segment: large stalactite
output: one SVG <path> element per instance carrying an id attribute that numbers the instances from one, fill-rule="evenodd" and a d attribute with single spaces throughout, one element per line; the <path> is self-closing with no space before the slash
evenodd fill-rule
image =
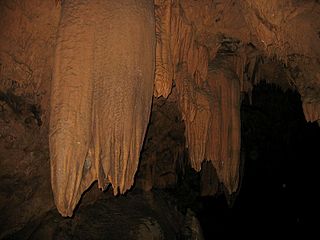
<path id="1" fill-rule="evenodd" d="M 84 191 L 97 179 L 99 188 L 104 189 L 110 182 L 113 186 L 114 194 L 123 193 L 133 185 L 141 148 L 149 119 L 152 99 L 154 71 L 154 49 L 155 45 L 153 5 L 151 1 L 141 1 L 137 2 L 129 0 L 123 1 L 93 1 L 86 3 L 74 0 L 63 2 L 56 50 L 51 100 L 50 135 L 51 179 L 55 202 L 60 213 L 64 216 L 71 216 L 75 207 Z"/>

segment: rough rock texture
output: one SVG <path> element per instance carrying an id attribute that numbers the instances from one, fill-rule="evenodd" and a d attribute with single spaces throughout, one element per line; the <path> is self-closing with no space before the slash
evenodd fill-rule
<path id="1" fill-rule="evenodd" d="M 56 210 L 50 211 L 31 222 L 19 231 L 8 236 L 8 239 L 87 239 L 100 239 L 115 240 L 119 239 L 138 240 L 142 240 L 183 239 L 201 239 L 196 237 L 201 236 L 201 228 L 196 217 L 191 212 L 186 216 L 184 216 L 174 208 L 174 206 L 168 203 L 164 196 L 160 192 L 143 194 L 139 193 L 131 193 L 126 196 L 113 197 L 110 191 L 95 202 L 89 205 L 82 206 L 77 213 L 74 218 L 62 218 Z"/>
<path id="2" fill-rule="evenodd" d="M 51 71 L 57 27 L 59 19 L 59 10 L 52 1 L 32 0 L 24 1 L 8 1 L 0 1 L 0 137 L 0 223 L 0 239 L 5 234 L 21 227 L 29 220 L 40 215 L 54 206 L 50 182 L 50 168 L 48 142 L 49 101 L 51 77 Z"/>
<path id="3" fill-rule="evenodd" d="M 319 33 L 320 25 L 320 5 L 318 1 L 297 1 L 291 0 L 279 1 L 275 0 L 267 1 L 268 0 L 258 1 L 247 0 L 241 2 L 242 11 L 248 24 L 259 40 L 262 49 L 269 56 L 275 56 L 280 59 L 287 65 L 290 70 L 291 75 L 290 79 L 301 95 L 303 103 L 303 107 L 305 115 L 307 121 L 319 121 L 320 115 L 320 58 L 320 50 L 319 46 L 320 42 L 320 37 Z"/>
<path id="4" fill-rule="evenodd" d="M 89 2 L 77 1 L 63 1 L 56 50 L 51 99 L 50 134 L 51 173 L 52 187 L 56 204 L 61 214 L 65 216 L 71 216 L 75 207 L 84 191 L 97 179 L 99 188 L 104 189 L 109 182 L 113 185 L 114 194 L 123 193 L 134 184 L 134 176 L 138 166 L 139 156 L 149 118 L 153 91 L 155 42 L 153 5 L 151 1 L 106 1 L 98 0 Z"/>
<path id="5" fill-rule="evenodd" d="M 164 189 L 174 187 L 177 183 L 179 174 L 183 174 L 187 163 L 187 154 L 185 148 L 184 125 L 182 121 L 180 112 L 174 98 L 174 94 L 171 94 L 168 99 L 160 98 L 154 98 L 153 103 L 151 116 L 148 128 L 144 145 L 141 154 L 140 163 L 136 178 L 136 186 L 147 192 L 153 188 Z"/>
<path id="6" fill-rule="evenodd" d="M 214 196 L 219 190 L 219 179 L 216 172 L 215 168 L 213 166 L 211 161 L 206 161 L 202 163 L 201 171 L 200 192 L 201 196 Z"/>

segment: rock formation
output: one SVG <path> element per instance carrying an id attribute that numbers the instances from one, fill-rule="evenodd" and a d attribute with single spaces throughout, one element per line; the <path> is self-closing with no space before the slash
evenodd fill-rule
<path id="1" fill-rule="evenodd" d="M 115 194 L 123 193 L 133 185 L 151 109 L 152 93 L 157 99 L 155 104 L 167 101 L 176 106 L 171 109 L 179 109 L 184 126 L 174 128 L 185 131 L 186 149 L 182 149 L 183 138 L 174 149 L 172 162 L 177 160 L 184 152 L 188 152 L 189 160 L 193 168 L 199 171 L 204 161 L 210 161 L 215 170 L 206 172 L 204 179 L 218 178 L 230 194 L 236 191 L 239 182 L 240 142 L 240 101 L 247 96 L 250 100 L 253 86 L 264 79 L 284 87 L 299 90 L 306 120 L 320 123 L 320 1 L 273 0 L 213 1 L 168 0 L 140 1 L 126 0 L 122 1 L 42 0 L 2 0 L 0 4 L 0 122 L 1 126 L 0 141 L 0 179 L 2 185 L 14 186 L 11 194 L 0 193 L 1 207 L 9 225 L 17 227 L 52 205 L 51 193 L 32 195 L 27 192 L 40 192 L 49 187 L 48 137 L 50 140 L 51 184 L 56 204 L 62 216 L 70 216 L 84 191 L 96 180 L 102 190 L 111 182 Z M 148 180 L 142 184 L 146 190 L 176 182 L 172 175 L 161 180 Z M 41 187 L 34 186 L 27 191 L 24 184 L 35 177 L 40 179 Z M 153 169 L 154 163 L 159 157 L 151 154 L 150 162 L 142 164 Z M 18 222 L 13 216 L 18 212 L 25 212 Z M 14 206 L 10 211 L 5 207 L 9 202 Z M 155 179 L 152 170 L 148 179 Z M 31 148 L 28 142 L 36 138 Z M 169 167 L 174 170 L 177 166 L 173 164 Z M 170 144 L 158 149 L 166 149 Z M 161 111 L 159 106 L 154 111 Z"/>
<path id="2" fill-rule="evenodd" d="M 156 6 L 157 34 L 158 38 L 157 47 L 155 90 L 155 96 L 168 96 L 174 83 L 178 93 L 178 102 L 186 127 L 185 133 L 192 166 L 199 171 L 203 160 L 211 160 L 220 180 L 231 193 L 236 191 L 238 183 L 238 172 L 240 157 L 240 92 L 247 93 L 250 97 L 253 86 L 266 76 L 273 81 L 280 85 L 290 85 L 295 88 L 302 94 L 304 112 L 307 121 L 319 121 L 318 88 L 319 48 L 314 49 L 319 41 L 317 30 L 320 25 L 318 21 L 320 8 L 317 2 L 303 3 L 297 3 L 289 0 L 284 2 L 276 1 L 226 1 L 222 2 L 208 1 L 164 0 L 155 2 Z M 282 64 L 282 79 L 268 75 L 268 69 L 277 70 L 277 66 Z M 301 38 L 297 27 L 300 23 L 308 28 L 308 33 Z M 270 67 L 265 64 L 270 59 L 275 59 L 276 64 Z M 283 84 L 282 80 L 286 79 L 287 83 Z M 306 81 L 301 78 L 312 78 Z M 309 24 L 314 20 L 314 24 Z"/>
<path id="3" fill-rule="evenodd" d="M 82 194 L 97 179 L 99 188 L 104 189 L 110 182 L 114 190 L 114 194 L 123 193 L 133 185 L 135 173 L 138 165 L 140 152 L 149 118 L 153 91 L 155 38 L 154 27 L 153 3 L 149 1 L 128 1 L 93 1 L 86 3 L 82 1 L 65 1 L 62 6 L 62 12 L 59 26 L 52 84 L 50 130 L 51 182 L 56 204 L 61 214 L 70 217 Z"/>

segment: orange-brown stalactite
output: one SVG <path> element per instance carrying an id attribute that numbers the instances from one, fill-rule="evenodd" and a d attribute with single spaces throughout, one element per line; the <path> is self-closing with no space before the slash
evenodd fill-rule
<path id="1" fill-rule="evenodd" d="M 186 126 L 186 137 L 191 164 L 198 172 L 201 168 L 201 163 L 205 160 L 211 160 L 216 170 L 220 180 L 226 186 L 230 193 L 236 191 L 238 183 L 238 173 L 240 149 L 240 86 L 238 76 L 225 66 L 211 66 L 206 83 L 202 87 L 198 85 L 195 80 L 187 73 L 186 68 L 182 67 L 176 75 L 176 84 L 179 95 L 179 103 Z"/>
<path id="2" fill-rule="evenodd" d="M 154 96 L 158 97 L 162 96 L 166 98 L 171 92 L 173 77 L 173 65 L 172 61 L 170 41 L 171 35 L 171 17 L 172 19 L 171 8 L 172 0 L 167 1 L 159 0 L 155 0 L 155 9 L 156 31 L 156 68 L 154 88 Z"/>
<path id="3" fill-rule="evenodd" d="M 205 90 L 207 89 L 201 89 L 196 85 L 195 81 L 187 72 L 186 67 L 184 68 L 182 67 L 176 75 L 176 84 L 179 97 L 179 106 L 182 113 L 182 117 L 185 123 L 186 127 L 185 133 L 187 144 L 189 151 L 189 155 L 192 167 L 196 170 L 200 171 L 202 162 L 205 158 L 205 154 L 207 137 L 210 120 L 210 96 Z"/>
<path id="4" fill-rule="evenodd" d="M 60 23 L 56 50 L 51 100 L 50 137 L 51 179 L 55 202 L 60 213 L 64 216 L 71 216 L 75 207 L 84 191 L 97 179 L 99 188 L 104 188 L 107 183 L 112 183 L 114 194 L 123 193 L 132 186 L 147 125 L 149 120 L 153 89 L 155 49 L 155 27 L 152 1 L 145 0 L 141 1 L 128 0 L 122 1 L 91 1 L 85 2 L 76 0 L 64 1 Z"/>
<path id="5" fill-rule="evenodd" d="M 165 10 L 161 11 L 166 14 L 158 14 L 157 17 L 161 23 L 167 23 L 160 25 L 164 28 L 160 33 L 166 41 L 161 43 L 161 51 L 157 58 L 157 66 L 166 67 L 163 63 L 163 56 L 171 58 L 168 62 L 170 62 L 168 70 L 164 68 L 166 73 L 171 72 L 171 64 L 173 64 L 173 74 L 175 83 L 177 90 L 178 102 L 181 113 L 186 126 L 185 133 L 191 164 L 195 170 L 200 171 L 203 160 L 211 160 L 219 178 L 224 184 L 230 193 L 236 191 L 238 183 L 238 173 L 240 149 L 240 86 L 238 77 L 230 69 L 223 65 L 210 71 L 210 75 L 208 75 L 208 68 L 209 56 L 215 57 L 219 44 L 215 41 L 211 43 L 210 49 L 197 40 L 203 41 L 197 35 L 197 30 L 195 25 L 187 18 L 185 10 L 181 6 L 179 1 L 165 1 Z M 172 86 L 171 82 L 164 78 L 158 78 L 155 86 Z M 208 9 L 201 9 L 190 14 L 201 14 L 201 11 L 207 11 Z M 244 67 L 245 63 L 242 64 L 239 73 Z M 216 47 L 213 54 L 213 46 Z M 159 94 L 165 96 L 167 94 Z M 171 15 L 170 20 L 168 15 Z"/>
<path id="6" fill-rule="evenodd" d="M 312 122 L 319 121 L 320 119 L 320 102 L 303 102 L 303 109 L 305 117 L 308 122 Z"/>
<path id="7" fill-rule="evenodd" d="M 229 191 L 229 193 L 235 192 L 238 186 L 240 155 L 240 134 L 241 130 L 240 123 L 240 83 L 238 77 L 230 67 L 228 62 L 223 62 L 218 58 L 209 65 L 208 82 L 213 98 L 213 104 L 211 114 L 210 139 L 207 145 L 206 159 L 212 160 L 213 165 L 216 169 L 218 177 Z"/>

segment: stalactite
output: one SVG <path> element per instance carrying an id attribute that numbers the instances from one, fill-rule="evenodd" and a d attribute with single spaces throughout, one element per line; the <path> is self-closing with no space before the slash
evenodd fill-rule
<path id="1" fill-rule="evenodd" d="M 154 96 L 158 97 L 162 96 L 167 98 L 171 92 L 173 77 L 173 65 L 172 61 L 170 44 L 171 24 L 171 16 L 172 18 L 171 9 L 171 0 L 155 0 L 155 9 L 156 31 L 156 68 L 154 88 Z"/>
<path id="2" fill-rule="evenodd" d="M 189 155 L 192 167 L 198 171 L 201 169 L 201 163 L 205 160 L 211 160 L 216 170 L 220 180 L 226 187 L 230 193 L 236 191 L 238 183 L 238 175 L 240 148 L 240 88 L 239 81 L 235 73 L 234 73 L 225 66 L 219 64 L 211 66 L 206 83 L 203 87 L 197 85 L 196 80 L 190 76 L 186 70 L 186 66 L 182 67 L 176 74 L 176 85 L 178 90 L 180 107 L 186 126 L 186 133 L 185 133 L 189 151 Z"/>
<path id="3" fill-rule="evenodd" d="M 218 174 L 220 181 L 222 181 L 230 193 L 234 192 L 237 190 L 239 174 L 238 175 L 240 159 L 240 117 L 240 83 L 238 78 L 231 68 L 228 66 L 228 62 L 219 62 L 219 59 L 218 59 L 209 65 L 208 81 L 212 96 L 213 96 L 213 106 L 211 112 L 211 123 L 209 137 L 211 138 L 206 147 L 207 150 L 206 159 L 211 160 Z"/>
<path id="4" fill-rule="evenodd" d="M 303 105 L 302 103 L 304 113 L 306 120 L 306 121 L 311 122 L 319 121 L 320 119 L 320 103 L 318 102 L 307 102 L 303 101 Z"/>
<path id="5" fill-rule="evenodd" d="M 209 51 L 207 47 L 200 44 L 196 41 L 195 31 L 194 26 L 185 18 L 183 10 L 179 4 L 172 4 L 171 1 L 167 1 L 166 12 L 171 14 L 171 25 L 161 25 L 168 29 L 162 31 L 166 40 L 169 35 L 171 40 L 164 43 L 168 46 L 160 46 L 163 49 L 172 51 L 168 54 L 166 51 L 165 56 L 169 56 L 174 67 L 174 73 L 173 74 L 178 97 L 178 102 L 186 127 L 185 132 L 191 165 L 195 170 L 200 171 L 203 160 L 211 160 L 217 172 L 219 178 L 224 184 L 230 193 L 236 190 L 238 182 L 238 173 L 240 149 L 240 87 L 238 78 L 223 66 L 221 72 L 216 69 L 210 71 L 211 76 L 208 76 Z M 165 14 L 157 15 L 166 19 L 161 22 L 168 22 Z M 168 81 L 159 79 L 158 80 L 162 81 L 162 85 L 166 85 Z M 163 58 L 157 57 L 157 61 L 161 60 Z M 156 64 L 162 66 L 165 64 Z M 167 9 L 171 6 L 171 10 Z M 214 56 L 217 54 L 209 54 Z"/>
<path id="6" fill-rule="evenodd" d="M 148 0 L 136 2 L 132 0 L 120 1 L 91 1 L 87 3 L 80 1 L 73 0 L 64 2 L 57 43 L 51 96 L 50 139 L 51 181 L 55 202 L 60 213 L 64 216 L 71 216 L 83 192 L 97 179 L 99 188 L 104 189 L 108 183 L 112 184 L 115 195 L 119 193 L 123 193 L 133 185 L 141 148 L 149 119 L 152 99 L 154 70 L 155 48 L 153 2 Z"/>
<path id="7" fill-rule="evenodd" d="M 171 44 L 173 51 L 173 63 L 177 66 L 175 70 L 175 80 L 178 94 L 179 104 L 183 119 L 185 121 L 186 127 L 185 133 L 189 151 L 189 155 L 192 167 L 198 171 L 201 169 L 201 164 L 205 157 L 206 136 L 209 125 L 210 107 L 208 95 L 204 86 L 202 86 L 207 77 L 208 55 L 207 49 L 203 46 L 199 46 L 197 42 L 194 39 L 194 30 L 192 29 L 192 25 L 185 23 L 183 19 L 180 15 L 180 11 L 176 8 L 174 12 L 175 14 L 172 20 L 172 29 L 175 34 L 173 34 Z"/>
<path id="8" fill-rule="evenodd" d="M 252 91 L 254 86 L 258 84 L 263 80 L 266 80 L 272 82 L 279 81 L 278 77 L 277 79 L 271 74 L 264 76 L 262 71 L 263 67 L 263 61 L 264 57 L 263 53 L 254 48 L 249 45 L 245 46 L 242 46 L 242 48 L 232 56 L 233 61 L 233 65 L 231 68 L 235 70 L 240 82 L 240 91 L 244 93 L 248 94 L 249 100 L 252 104 Z M 270 68 L 273 69 L 275 68 Z"/>
<path id="9" fill-rule="evenodd" d="M 177 74 L 176 84 L 179 94 L 179 104 L 186 127 L 185 134 L 189 151 L 189 156 L 192 166 L 195 170 L 200 171 L 202 162 L 205 158 L 206 144 L 210 118 L 210 99 L 209 95 L 205 91 L 205 89 L 200 89 L 196 84 L 193 78 L 181 69 Z"/>

